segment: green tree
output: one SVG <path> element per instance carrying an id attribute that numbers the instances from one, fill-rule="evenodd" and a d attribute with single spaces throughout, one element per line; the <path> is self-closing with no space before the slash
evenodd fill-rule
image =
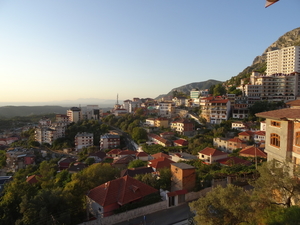
<path id="1" fill-rule="evenodd" d="M 267 205 L 271 204 L 282 205 L 286 207 L 291 207 L 292 203 L 292 200 L 299 202 L 300 184 L 298 178 L 296 178 L 300 176 L 300 167 L 293 167 L 289 162 L 280 163 L 273 160 L 268 162 L 263 163 L 262 166 L 258 167 L 259 174 L 260 176 L 255 182 L 251 183 L 254 187 L 254 194 L 260 203 L 262 202 Z"/>
<path id="2" fill-rule="evenodd" d="M 147 132 L 144 128 L 140 127 L 136 127 L 134 128 L 133 129 L 132 134 L 132 138 L 137 142 L 139 142 L 141 140 L 147 140 Z"/>
<path id="3" fill-rule="evenodd" d="M 93 158 L 87 158 L 85 161 L 85 162 L 87 165 L 91 165 L 95 163 L 95 159 Z"/>
<path id="4" fill-rule="evenodd" d="M 139 159 L 137 159 L 132 161 L 128 164 L 128 168 L 136 168 L 146 166 L 146 162 L 143 161 Z"/>
<path id="5" fill-rule="evenodd" d="M 243 222 L 251 222 L 254 210 L 249 202 L 250 202 L 250 195 L 243 188 L 235 186 L 230 184 L 225 189 L 220 186 L 217 187 L 211 190 L 213 191 L 207 193 L 205 197 L 200 198 L 196 201 L 189 204 L 191 210 L 195 212 L 196 216 L 194 217 L 197 223 L 201 224 L 212 225 L 237 225 Z"/>

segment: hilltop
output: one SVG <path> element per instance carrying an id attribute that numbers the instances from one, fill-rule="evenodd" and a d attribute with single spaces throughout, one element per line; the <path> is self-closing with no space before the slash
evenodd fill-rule
<path id="1" fill-rule="evenodd" d="M 166 94 L 160 95 L 154 99 L 161 99 L 162 97 L 171 96 L 172 96 L 174 90 L 175 91 L 182 92 L 188 95 L 189 95 L 191 90 L 193 89 L 197 89 L 201 90 L 208 89 L 213 85 L 215 85 L 223 82 L 221 81 L 219 81 L 210 79 L 210 80 L 200 82 L 196 82 L 188 84 L 175 88 L 174 88 L 169 92 Z"/>
<path id="2" fill-rule="evenodd" d="M 292 30 L 279 37 L 278 40 L 273 43 L 268 47 L 265 50 L 261 55 L 254 58 L 252 65 L 251 65 L 247 67 L 241 72 L 237 75 L 233 77 L 229 80 L 224 83 L 227 85 L 232 85 L 236 86 L 240 85 L 240 81 L 245 78 L 249 78 L 252 72 L 253 71 L 257 71 L 262 73 L 265 72 L 266 68 L 266 64 L 267 52 L 291 46 L 300 46 L 300 27 L 297 28 Z"/>

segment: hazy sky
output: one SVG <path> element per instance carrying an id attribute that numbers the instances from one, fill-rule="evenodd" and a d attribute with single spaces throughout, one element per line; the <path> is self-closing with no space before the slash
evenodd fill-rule
<path id="1" fill-rule="evenodd" d="M 118 92 L 120 100 L 131 99 L 135 97 L 154 97 L 168 92 L 173 88 L 190 83 L 213 79 L 224 81 L 236 75 L 251 64 L 255 57 L 262 54 L 265 49 L 282 35 L 291 30 L 300 26 L 299 10 L 300 0 L 281 0 L 268 8 L 264 8 L 265 0 L 232 0 L 228 1 L 200 0 L 53 0 L 44 1 L 36 0 L 0 0 L 0 102 L 43 102 L 84 98 L 115 99 Z"/>

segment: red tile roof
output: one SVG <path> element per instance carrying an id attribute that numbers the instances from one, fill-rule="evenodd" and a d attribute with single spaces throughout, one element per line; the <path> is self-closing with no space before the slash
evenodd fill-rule
<path id="1" fill-rule="evenodd" d="M 177 144 L 177 145 L 186 146 L 188 145 L 188 141 L 184 139 L 180 139 L 173 141 L 173 142 Z"/>
<path id="2" fill-rule="evenodd" d="M 240 151 L 239 153 L 241 156 L 252 157 L 258 156 L 259 157 L 267 158 L 267 154 L 259 149 L 260 148 L 253 147 L 255 146 L 252 146 L 245 148 Z"/>
<path id="3" fill-rule="evenodd" d="M 265 131 L 256 131 L 255 134 L 258 135 L 265 136 Z"/>
<path id="4" fill-rule="evenodd" d="M 176 162 L 164 157 L 161 157 L 161 158 L 150 160 L 148 165 L 157 170 L 159 169 L 166 168 L 164 167 L 170 168 L 171 164 Z"/>
<path id="5" fill-rule="evenodd" d="M 123 150 L 117 149 L 112 149 L 111 151 L 107 152 L 107 155 L 118 154 Z"/>
<path id="6" fill-rule="evenodd" d="M 128 150 L 124 150 L 118 153 L 120 154 L 117 155 L 135 155 L 136 153 L 136 151 Z"/>
<path id="7" fill-rule="evenodd" d="M 158 191 L 150 186 L 133 178 L 129 176 L 126 176 L 110 181 L 97 187 L 93 189 L 88 193 L 88 197 L 96 202 L 103 207 L 116 203 L 122 205 L 129 203 L 142 198 L 150 194 L 154 193 Z"/>
<path id="8" fill-rule="evenodd" d="M 137 157 L 148 156 L 148 154 L 144 152 L 137 152 L 136 155 Z"/>
<path id="9" fill-rule="evenodd" d="M 234 137 L 234 138 L 227 140 L 230 142 L 240 143 L 244 143 L 246 142 L 242 140 L 237 137 Z"/>
<path id="10" fill-rule="evenodd" d="M 152 155 L 151 155 L 154 159 L 163 158 L 161 157 L 170 158 L 172 157 L 164 153 L 160 152 Z"/>
<path id="11" fill-rule="evenodd" d="M 244 136 L 252 136 L 253 134 L 253 132 L 249 131 L 245 131 L 241 132 L 237 135 L 241 136 L 239 135 Z"/>
<path id="12" fill-rule="evenodd" d="M 29 176 L 26 180 L 26 182 L 30 184 L 34 184 L 38 182 L 38 181 L 37 177 L 41 177 L 41 175 L 33 175 Z"/>
<path id="13" fill-rule="evenodd" d="M 227 153 L 223 152 L 213 148 L 205 147 L 207 148 L 205 148 L 199 152 L 199 153 L 210 156 L 210 155 L 213 156 L 227 155 Z"/>
<path id="14" fill-rule="evenodd" d="M 254 114 L 258 117 L 273 119 L 278 119 L 276 120 L 285 119 L 290 119 L 292 120 L 296 119 L 300 119 L 300 109 L 292 108 L 286 108 L 282 109 L 270 111 Z"/>
<path id="15" fill-rule="evenodd" d="M 251 162 L 237 157 L 226 157 L 228 158 L 217 160 L 215 161 L 218 162 L 221 164 L 229 166 L 233 164 L 238 164 L 249 165 L 253 164 Z"/>

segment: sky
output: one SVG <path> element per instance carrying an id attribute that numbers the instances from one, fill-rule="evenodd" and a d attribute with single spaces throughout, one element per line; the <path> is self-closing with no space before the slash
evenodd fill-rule
<path id="1" fill-rule="evenodd" d="M 146 98 L 154 98 L 161 94 L 166 94 L 172 89 L 189 83 L 205 81 L 209 79 L 225 81 L 236 75 L 252 63 L 255 57 L 262 54 L 266 48 L 287 32 L 300 26 L 299 12 L 300 0 L 282 0 L 265 9 L 265 0 L 245 1 L 237 0 L 223 1 L 201 0 L 73 0 L 51 0 L 46 1 L 34 0 L 27 1 L 21 0 L 0 0 L 0 105 L 34 104 L 80 100 L 83 104 L 90 99 L 104 99 L 121 100 L 131 99 L 135 97 Z"/>

